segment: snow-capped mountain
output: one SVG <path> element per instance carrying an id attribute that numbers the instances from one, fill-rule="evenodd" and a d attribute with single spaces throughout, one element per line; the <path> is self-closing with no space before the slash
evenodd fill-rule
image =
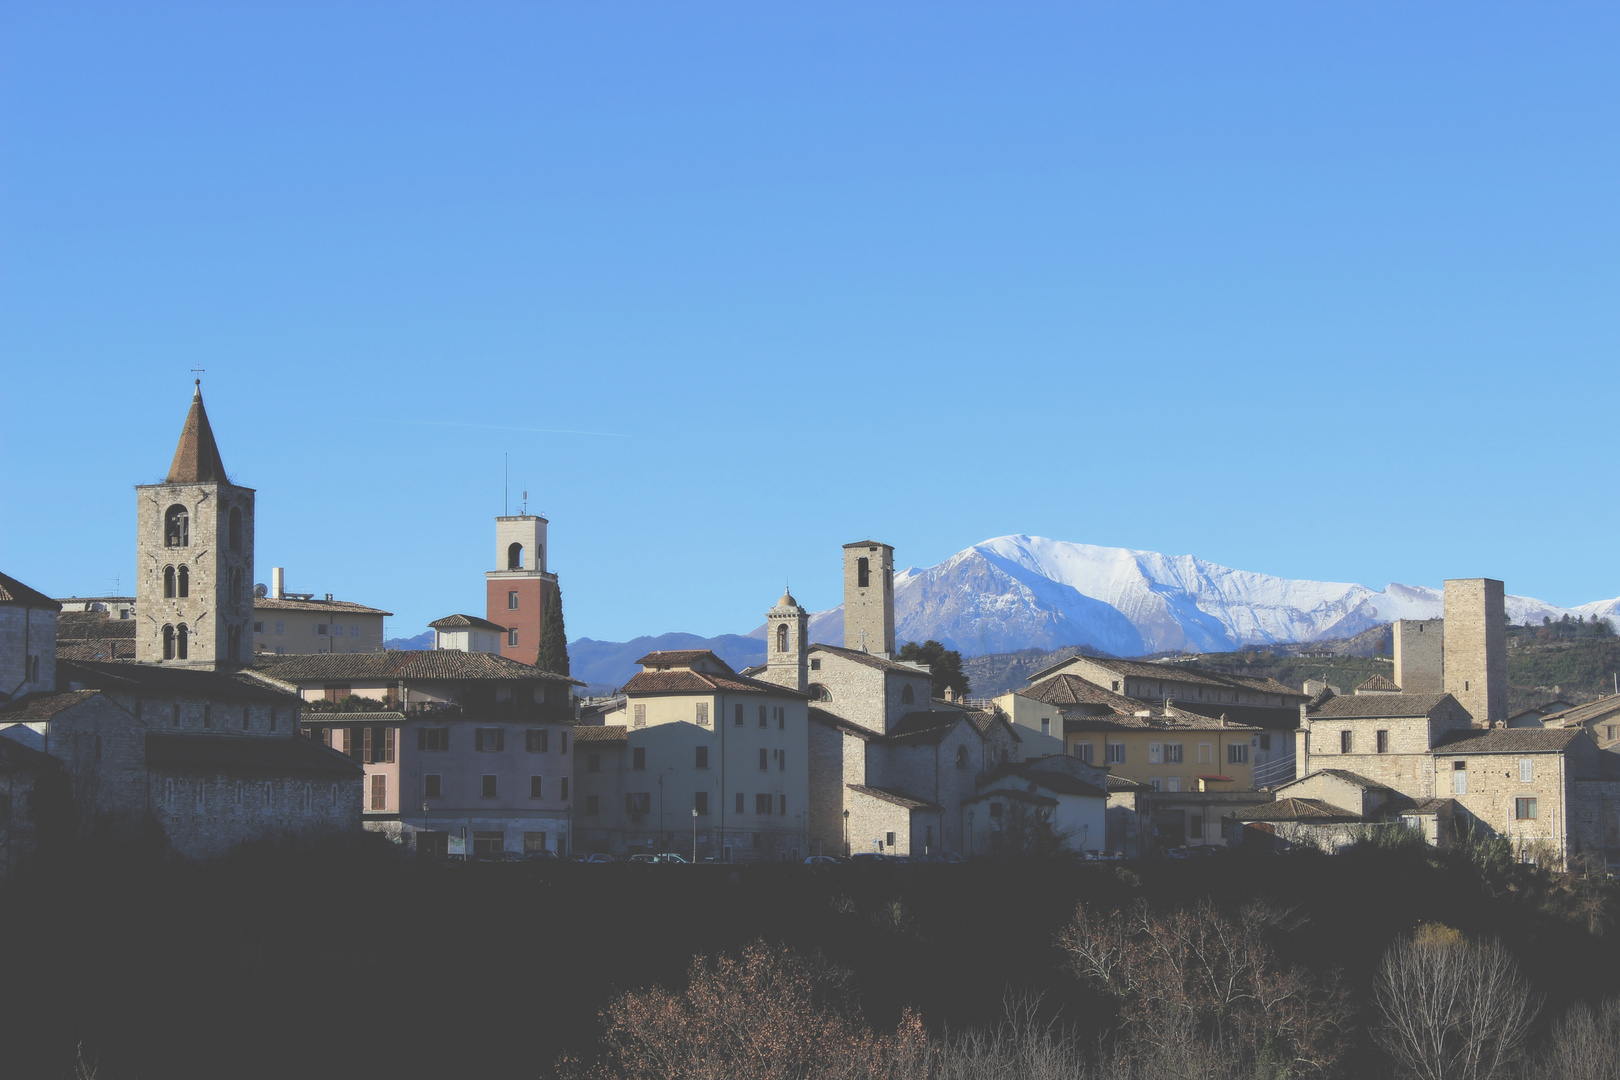
<path id="1" fill-rule="evenodd" d="M 1200 652 L 1228 651 L 1245 645 L 1343 638 L 1399 618 L 1437 618 L 1443 614 L 1443 595 L 1439 588 L 1391 584 L 1379 591 L 1357 584 L 1294 580 L 1236 570 L 1195 557 L 1087 545 L 1016 534 L 978 543 L 929 569 L 909 568 L 895 576 L 897 636 L 900 641 L 935 639 L 968 655 L 1084 644 L 1121 656 L 1177 650 Z M 1514 622 L 1575 615 L 1620 618 L 1620 598 L 1565 609 L 1526 597 L 1508 596 L 1507 613 Z M 841 643 L 842 610 L 837 608 L 811 616 L 811 640 Z"/>

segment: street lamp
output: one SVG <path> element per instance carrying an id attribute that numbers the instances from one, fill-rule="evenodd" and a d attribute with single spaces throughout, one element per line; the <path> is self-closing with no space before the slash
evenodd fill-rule
<path id="1" fill-rule="evenodd" d="M 693 837 L 692 858 L 692 863 L 697 864 L 697 839 L 698 817 L 698 808 L 694 805 L 692 812 Z"/>
<path id="2" fill-rule="evenodd" d="M 851 854 L 849 842 L 849 821 L 850 811 L 845 808 L 842 813 L 843 818 L 844 836 L 845 855 L 848 859 Z"/>
<path id="3" fill-rule="evenodd" d="M 973 853 L 972 847 L 973 837 L 973 820 L 974 814 L 972 810 L 967 811 L 968 834 L 967 839 L 967 854 L 970 858 Z"/>

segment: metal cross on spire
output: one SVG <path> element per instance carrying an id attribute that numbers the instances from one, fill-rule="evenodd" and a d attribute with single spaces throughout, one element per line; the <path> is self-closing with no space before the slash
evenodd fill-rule
<path id="1" fill-rule="evenodd" d="M 193 381 L 200 387 L 200 375 L 205 372 L 206 369 L 200 365 L 191 368 L 192 373 L 198 377 Z"/>

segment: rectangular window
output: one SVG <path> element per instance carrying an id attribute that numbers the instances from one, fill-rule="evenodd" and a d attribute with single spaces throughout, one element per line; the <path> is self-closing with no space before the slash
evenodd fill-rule
<path id="1" fill-rule="evenodd" d="M 697 725 L 705 727 L 709 726 L 709 702 L 700 701 L 695 703 L 695 717 Z"/>
<path id="2" fill-rule="evenodd" d="M 1389 732 L 1386 730 L 1378 730 L 1375 734 L 1375 742 L 1376 752 L 1380 754 L 1385 754 L 1389 752 Z"/>
<path id="3" fill-rule="evenodd" d="M 263 633 L 265 624 L 261 621 L 255 621 L 253 624 L 253 633 Z"/>
<path id="4" fill-rule="evenodd" d="M 476 750 L 483 752 L 499 752 L 504 750 L 504 728 L 478 728 L 476 732 Z"/>
<path id="5" fill-rule="evenodd" d="M 735 794 L 735 813 L 742 814 L 745 810 L 745 795 L 739 792 Z"/>
<path id="6" fill-rule="evenodd" d="M 1165 744 L 1164 753 L 1164 762 L 1168 764 L 1181 764 L 1183 761 L 1183 748 L 1181 744 Z"/>
<path id="7" fill-rule="evenodd" d="M 651 798 L 649 793 L 628 793 L 626 797 L 626 808 L 628 813 L 644 815 L 650 812 Z"/>
<path id="8" fill-rule="evenodd" d="M 317 636 L 328 636 L 328 626 L 325 624 L 316 624 L 316 632 Z"/>
<path id="9" fill-rule="evenodd" d="M 1197 814 L 1189 815 L 1188 830 L 1188 838 L 1196 840 L 1202 840 L 1204 836 L 1203 830 L 1204 826 L 1204 820 L 1202 815 Z"/>
<path id="10" fill-rule="evenodd" d="M 543 776 L 537 775 L 532 775 L 530 779 L 530 799 L 541 799 L 544 797 L 543 792 Z"/>
<path id="11" fill-rule="evenodd" d="M 490 799 L 498 798 L 498 779 L 496 775 L 490 774 L 484 774 L 482 777 L 481 794 L 483 798 Z"/>
<path id="12" fill-rule="evenodd" d="M 1151 777 L 1149 781 L 1151 789 L 1156 792 L 1162 791 L 1162 778 L 1158 777 Z"/>
<path id="13" fill-rule="evenodd" d="M 1467 794 L 1467 784 L 1466 761 L 1454 761 L 1453 766 L 1453 794 Z"/>
<path id="14" fill-rule="evenodd" d="M 1213 744 L 1209 743 L 1200 743 L 1198 750 L 1198 764 L 1215 764 L 1214 755 Z"/>
<path id="15" fill-rule="evenodd" d="M 546 832 L 524 832 L 523 836 L 524 848 L 525 853 L 542 852 L 548 850 L 548 837 Z"/>
<path id="16" fill-rule="evenodd" d="M 559 783 L 559 796 L 562 801 L 567 801 L 569 797 L 569 777 L 565 776 L 560 778 Z"/>
<path id="17" fill-rule="evenodd" d="M 509 647 L 514 647 L 518 645 L 519 632 L 517 628 L 508 628 L 508 639 L 507 643 Z"/>
<path id="18" fill-rule="evenodd" d="M 780 816 L 787 816 L 787 797 L 784 793 L 779 796 L 779 803 L 778 812 Z"/>
<path id="19" fill-rule="evenodd" d="M 1040 731 L 1043 736 L 1050 736 L 1051 732 L 1051 719 L 1047 717 L 1040 718 Z"/>
<path id="20" fill-rule="evenodd" d="M 418 728 L 418 749 L 422 751 L 445 751 L 449 749 L 449 736 L 450 728 Z"/>
<path id="21" fill-rule="evenodd" d="M 707 746 L 697 746 L 695 749 L 695 768 L 700 769 L 707 769 L 709 766 Z"/>
<path id="22" fill-rule="evenodd" d="M 348 636 L 352 639 L 358 638 L 359 634 L 359 627 L 356 625 L 350 625 L 348 629 Z"/>
<path id="23" fill-rule="evenodd" d="M 285 635 L 285 621 L 276 621 L 274 625 L 274 633 L 277 635 Z"/>
<path id="24" fill-rule="evenodd" d="M 559 733 L 559 753 L 563 755 L 567 755 L 569 751 L 568 742 L 568 733 L 566 730 Z"/>
<path id="25" fill-rule="evenodd" d="M 779 749 L 775 751 L 779 771 L 785 771 L 786 754 L 784 749 Z"/>
<path id="26" fill-rule="evenodd" d="M 1247 743 L 1236 743 L 1228 745 L 1228 764 L 1247 764 L 1249 757 L 1249 747 Z"/>
<path id="27" fill-rule="evenodd" d="M 1518 763 L 1519 782 L 1526 783 L 1534 782 L 1534 764 L 1533 759 L 1520 759 Z"/>
<path id="28" fill-rule="evenodd" d="M 526 751 L 533 753 L 544 753 L 549 751 L 549 731 L 545 729 L 528 729 L 526 733 Z"/>
<path id="29" fill-rule="evenodd" d="M 1353 732 L 1350 730 L 1341 730 L 1340 735 L 1340 749 L 1342 754 L 1348 754 L 1352 752 L 1353 744 Z"/>
<path id="30" fill-rule="evenodd" d="M 744 722 L 744 707 L 741 703 L 734 706 L 734 726 L 743 726 Z"/>
<path id="31" fill-rule="evenodd" d="M 1268 751 L 1271 749 L 1271 733 L 1263 733 L 1258 736 L 1259 740 L 1259 747 L 1261 750 Z"/>
<path id="32" fill-rule="evenodd" d="M 424 798 L 442 798 L 442 774 L 424 774 Z"/>
<path id="33" fill-rule="evenodd" d="M 767 760 L 768 756 L 767 749 L 761 747 L 758 752 L 759 754 L 759 769 L 764 770 L 768 768 Z"/>
<path id="34" fill-rule="evenodd" d="M 646 704 L 637 704 L 633 706 L 633 726 L 638 727 L 644 727 L 646 724 Z"/>
<path id="35" fill-rule="evenodd" d="M 370 809 L 374 811 L 385 811 L 387 807 L 387 775 L 378 773 L 370 776 Z"/>
<path id="36" fill-rule="evenodd" d="M 768 722 L 767 711 L 767 706 L 761 704 L 758 708 L 758 725 L 761 729 L 767 727 Z"/>
<path id="37" fill-rule="evenodd" d="M 820 670 L 821 666 L 821 662 L 819 658 L 812 658 L 810 661 L 810 670 Z"/>
<path id="38" fill-rule="evenodd" d="M 1110 742 L 1106 744 L 1106 764 L 1115 764 L 1124 763 L 1126 759 L 1126 744 Z"/>
<path id="39" fill-rule="evenodd" d="M 1080 760 L 1088 764 L 1092 764 L 1094 759 L 1094 748 L 1092 743 L 1088 742 L 1074 744 L 1071 750 L 1072 755 L 1076 757 Z"/>
<path id="40" fill-rule="evenodd" d="M 770 815 L 772 810 L 772 798 L 770 794 L 757 794 L 755 800 L 755 814 Z"/>
<path id="41" fill-rule="evenodd" d="M 478 856 L 491 856 L 502 852 L 504 848 L 504 833 L 499 831 L 475 831 L 473 835 L 473 855 Z"/>
<path id="42" fill-rule="evenodd" d="M 518 610 L 519 606 L 519 595 L 517 591 L 509 591 L 508 596 L 508 606 L 509 610 Z"/>
<path id="43" fill-rule="evenodd" d="M 785 717 L 786 711 L 785 707 L 776 707 L 778 726 L 779 730 L 785 730 Z"/>
<path id="44" fill-rule="evenodd" d="M 600 755 L 595 753 L 587 754 L 587 771 L 595 773 L 601 771 Z"/>
<path id="45" fill-rule="evenodd" d="M 1181 782 L 1179 777 L 1168 777 L 1166 780 L 1166 790 L 1170 792 L 1179 792 L 1181 789 Z"/>
<path id="46" fill-rule="evenodd" d="M 695 793 L 694 800 L 694 807 L 698 814 L 703 815 L 709 813 L 708 802 L 708 791 L 700 791 Z"/>
<path id="47" fill-rule="evenodd" d="M 599 796 L 595 795 L 588 795 L 585 800 L 585 813 L 592 816 L 599 815 L 600 809 Z"/>
<path id="48" fill-rule="evenodd" d="M 896 846 L 896 834 L 893 832 L 886 832 L 886 846 L 891 849 Z M 995 804 L 998 811 L 1000 804 Z"/>
<path id="49" fill-rule="evenodd" d="M 1154 764 L 1162 763 L 1163 759 L 1162 744 L 1156 743 L 1150 743 L 1149 750 L 1149 763 Z"/>
<path id="50" fill-rule="evenodd" d="M 1515 816 L 1517 820 L 1528 820 L 1537 818 L 1537 799 L 1533 797 L 1520 797 L 1515 799 Z"/>
<path id="51" fill-rule="evenodd" d="M 1620 733 L 1620 725 L 1611 724 L 1606 726 L 1606 739 L 1609 741 L 1615 741 Z"/>
<path id="52" fill-rule="evenodd" d="M 342 637 L 344 632 L 344 627 L 340 624 L 333 624 L 329 627 L 330 635 L 336 637 Z"/>
<path id="53" fill-rule="evenodd" d="M 632 768 L 635 770 L 644 770 L 646 766 L 646 751 L 645 747 L 636 747 L 632 749 Z"/>

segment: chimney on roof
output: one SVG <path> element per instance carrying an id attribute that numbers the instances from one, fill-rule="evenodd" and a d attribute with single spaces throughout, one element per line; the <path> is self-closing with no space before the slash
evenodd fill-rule
<path id="1" fill-rule="evenodd" d="M 285 598 L 284 584 L 285 580 L 285 572 L 283 567 L 273 567 L 270 594 L 272 599 L 280 600 Z"/>
<path id="2" fill-rule="evenodd" d="M 326 602 L 331 602 L 333 599 L 333 594 L 329 593 L 325 594 Z"/>

